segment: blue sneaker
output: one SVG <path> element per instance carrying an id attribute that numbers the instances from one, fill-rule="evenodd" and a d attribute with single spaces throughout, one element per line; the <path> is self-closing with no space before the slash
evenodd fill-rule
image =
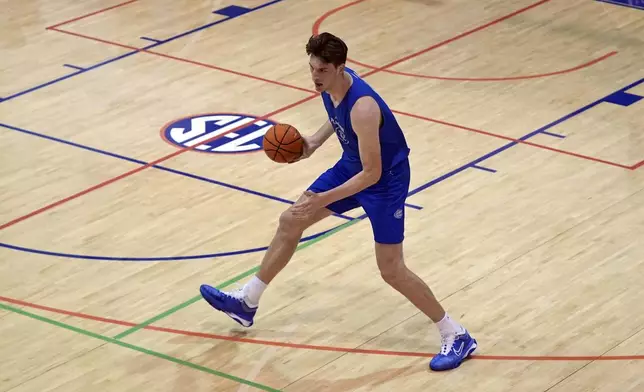
<path id="1" fill-rule="evenodd" d="M 430 362 L 430 368 L 435 371 L 441 371 L 454 369 L 460 366 L 463 361 L 468 358 L 477 347 L 477 343 L 475 339 L 471 337 L 469 333 L 466 331 L 460 335 L 455 335 L 443 336 L 441 352 L 436 355 Z"/>
<path id="2" fill-rule="evenodd" d="M 253 325 L 253 319 L 257 311 L 257 307 L 251 307 L 244 301 L 242 291 L 240 290 L 232 292 L 224 292 L 205 284 L 200 286 L 200 291 L 203 298 L 212 306 L 216 309 L 225 313 L 244 327 L 249 327 Z"/>

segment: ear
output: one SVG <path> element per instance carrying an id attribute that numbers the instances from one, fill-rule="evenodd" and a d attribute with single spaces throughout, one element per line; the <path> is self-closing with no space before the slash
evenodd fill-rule
<path id="1" fill-rule="evenodd" d="M 345 64 L 340 64 L 337 68 L 337 72 L 338 74 L 342 74 L 344 72 L 345 68 Z"/>

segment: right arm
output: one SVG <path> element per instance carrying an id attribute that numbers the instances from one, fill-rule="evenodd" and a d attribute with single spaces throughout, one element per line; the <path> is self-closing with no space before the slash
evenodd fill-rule
<path id="1" fill-rule="evenodd" d="M 317 132 L 310 136 L 302 136 L 304 140 L 304 151 L 302 156 L 294 162 L 310 157 L 320 146 L 326 142 L 331 135 L 335 133 L 334 129 L 329 120 L 327 120 L 319 129 Z"/>
<path id="2" fill-rule="evenodd" d="M 321 146 L 331 135 L 335 133 L 334 129 L 329 120 L 327 120 L 319 129 L 316 133 L 311 136 L 307 138 L 309 143 L 313 150 L 313 151 Z"/>

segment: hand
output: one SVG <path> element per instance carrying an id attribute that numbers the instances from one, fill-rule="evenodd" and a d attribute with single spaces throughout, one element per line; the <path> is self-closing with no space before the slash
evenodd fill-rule
<path id="1" fill-rule="evenodd" d="M 298 158 L 288 163 L 294 163 L 307 158 L 311 156 L 319 146 L 315 143 L 314 142 L 310 136 L 309 137 L 305 136 L 302 136 L 303 142 L 303 151 L 302 155 Z"/>
<path id="2" fill-rule="evenodd" d="M 309 191 L 305 191 L 302 198 L 295 203 L 291 209 L 292 213 L 296 218 L 301 219 L 307 219 L 313 216 L 316 212 L 322 208 L 326 207 L 326 203 L 324 197 L 319 194 Z"/>

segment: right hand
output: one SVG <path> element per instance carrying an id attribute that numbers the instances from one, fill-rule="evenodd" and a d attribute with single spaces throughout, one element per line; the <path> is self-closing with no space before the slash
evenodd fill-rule
<path id="1" fill-rule="evenodd" d="M 293 163 L 301 161 L 301 160 L 309 158 L 315 151 L 319 146 L 318 146 L 310 136 L 302 136 L 303 142 L 303 152 L 301 156 L 299 158 L 292 161 L 289 163 Z"/>

